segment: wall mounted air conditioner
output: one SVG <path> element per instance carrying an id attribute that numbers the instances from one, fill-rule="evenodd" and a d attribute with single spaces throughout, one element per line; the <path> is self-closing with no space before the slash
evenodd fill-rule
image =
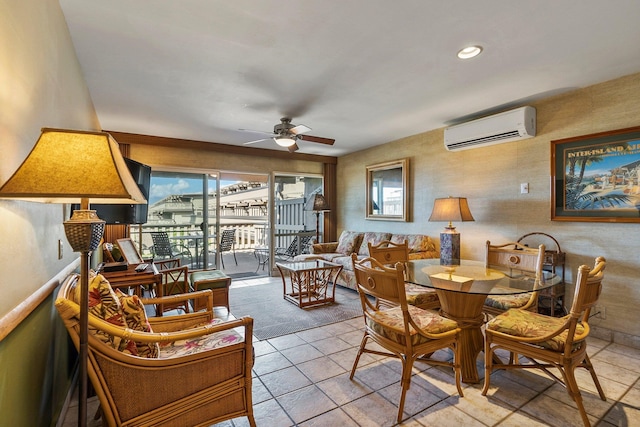
<path id="1" fill-rule="evenodd" d="M 527 106 L 445 128 L 444 135 L 444 144 L 447 150 L 454 151 L 497 144 L 529 138 L 536 135 L 536 111 L 534 107 Z"/>

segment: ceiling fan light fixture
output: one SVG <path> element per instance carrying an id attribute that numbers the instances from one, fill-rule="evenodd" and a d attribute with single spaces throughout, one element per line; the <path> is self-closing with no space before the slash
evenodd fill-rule
<path id="1" fill-rule="evenodd" d="M 469 46 L 464 48 L 459 51 L 458 50 L 457 57 L 460 59 L 470 59 L 477 56 L 481 53 L 483 49 L 482 46 L 476 45 L 472 46 Z"/>
<path id="2" fill-rule="evenodd" d="M 279 136 L 275 138 L 274 138 L 276 143 L 280 146 L 285 147 L 289 147 L 295 144 L 295 139 L 291 137 L 287 136 Z"/>

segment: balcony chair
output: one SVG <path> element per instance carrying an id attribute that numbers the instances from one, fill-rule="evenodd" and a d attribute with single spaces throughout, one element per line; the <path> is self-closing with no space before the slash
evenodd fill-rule
<path id="1" fill-rule="evenodd" d="M 209 290 L 174 296 L 144 300 L 114 291 L 102 275 L 93 275 L 90 285 L 91 300 L 89 312 L 88 375 L 101 405 L 100 411 L 104 425 L 115 426 L 149 425 L 178 426 L 212 425 L 234 418 L 246 416 L 250 426 L 256 427 L 252 406 L 252 371 L 253 361 L 252 337 L 253 321 L 250 317 L 225 321 L 214 317 L 211 294 Z M 79 309 L 78 274 L 68 276 L 59 290 L 55 305 L 76 348 L 79 348 Z M 158 304 L 193 298 L 195 296 L 209 298 L 206 310 L 187 314 L 147 319 L 143 303 Z"/>
<path id="2" fill-rule="evenodd" d="M 545 253 L 545 247 L 542 243 L 537 249 L 530 248 L 517 243 L 508 243 L 500 245 L 492 245 L 488 240 L 486 244 L 485 261 L 486 267 L 503 271 L 511 277 L 522 276 L 523 280 L 540 280 L 541 276 Z M 538 302 L 538 291 L 512 295 L 489 295 L 485 301 L 483 311 L 487 316 L 494 316 L 502 313 L 512 308 L 517 308 L 537 312 Z"/>
<path id="3" fill-rule="evenodd" d="M 291 261 L 295 257 L 303 253 L 307 250 L 310 243 L 316 237 L 312 235 L 296 235 L 292 241 L 287 248 L 276 248 L 274 254 L 277 260 L 284 261 Z"/>
<path id="4" fill-rule="evenodd" d="M 220 258 L 223 270 L 225 268 L 224 263 L 223 253 L 231 251 L 233 253 L 235 264 L 238 265 L 238 264 L 235 252 L 235 237 L 236 229 L 226 229 L 222 231 L 222 232 L 219 244 L 217 249 L 220 253 Z"/>
<path id="5" fill-rule="evenodd" d="M 564 386 L 571 397 L 575 402 L 585 426 L 591 426 L 582 401 L 581 393 L 576 381 L 575 369 L 579 367 L 584 368 L 589 372 L 602 400 L 606 398 L 587 353 L 587 339 L 590 329 L 588 323 L 590 311 L 597 302 L 601 291 L 606 261 L 603 257 L 598 257 L 592 270 L 586 265 L 579 266 L 573 302 L 569 315 L 559 318 L 536 313 L 520 309 L 511 309 L 488 322 L 486 326 L 485 351 L 485 379 L 482 394 L 486 395 L 490 386 L 490 375 L 493 370 L 506 369 L 539 369 Z M 507 350 L 510 355 L 508 363 L 498 363 L 496 350 Z M 558 368 L 563 378 L 558 378 L 549 368 Z"/>
<path id="6" fill-rule="evenodd" d="M 402 364 L 401 385 L 402 389 L 398 407 L 397 422 L 402 422 L 406 392 L 410 388 L 413 364 L 416 359 L 433 365 L 448 366 L 454 369 L 456 386 L 459 394 L 462 398 L 460 360 L 460 348 L 458 344 L 460 329 L 455 321 L 442 317 L 432 311 L 424 310 L 407 304 L 404 282 L 404 265 L 400 261 L 392 268 L 387 268 L 371 257 L 367 257 L 359 261 L 356 254 L 352 254 L 352 262 L 364 316 L 365 330 L 349 379 L 353 379 L 361 354 L 366 353 L 399 358 Z M 453 361 L 438 360 L 430 357 L 435 351 L 449 347 L 453 352 Z M 378 307 L 371 299 L 388 301 L 395 306 L 389 308 Z M 385 351 L 366 347 L 369 340 L 381 347 Z"/>
<path id="7" fill-rule="evenodd" d="M 172 245 L 167 232 L 151 232 L 151 235 L 153 243 L 153 251 L 154 257 L 169 258 L 169 259 L 176 258 L 180 258 L 183 265 L 184 264 L 191 265 L 193 261 L 193 257 L 189 248 L 182 244 L 178 244 Z M 183 262 L 188 259 L 188 263 Z"/>
<path id="8" fill-rule="evenodd" d="M 382 264 L 388 266 L 393 266 L 396 262 L 406 263 L 409 259 L 409 248 L 406 240 L 402 244 L 392 242 L 387 240 L 373 246 L 369 241 L 368 248 L 370 256 Z M 405 288 L 407 303 L 423 309 L 438 309 L 440 305 L 439 299 L 434 289 L 427 288 L 411 283 L 405 283 Z"/>

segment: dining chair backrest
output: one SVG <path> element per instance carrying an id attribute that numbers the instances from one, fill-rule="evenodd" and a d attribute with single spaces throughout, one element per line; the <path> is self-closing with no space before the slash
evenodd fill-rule
<path id="1" fill-rule="evenodd" d="M 362 304 L 365 317 L 370 317 L 374 318 L 374 312 L 377 311 L 369 302 L 366 296 L 371 296 L 377 300 L 381 300 L 396 304 L 402 307 L 403 311 L 407 311 L 407 305 L 404 282 L 404 272 L 405 268 L 403 263 L 399 262 L 395 264 L 394 268 L 385 267 L 383 264 L 371 257 L 358 260 L 357 254 L 352 254 L 352 262 L 358 290 L 361 297 Z"/>
<path id="2" fill-rule="evenodd" d="M 369 242 L 368 244 L 369 256 L 375 259 L 382 264 L 387 265 L 394 265 L 398 262 L 404 263 L 409 260 L 409 251 L 408 244 L 406 240 L 402 243 L 395 243 L 387 240 L 382 242 L 377 245 L 373 245 Z"/>
<path id="3" fill-rule="evenodd" d="M 533 274 L 537 278 L 541 277 L 542 269 L 545 253 L 545 246 L 541 243 L 537 249 L 524 246 L 516 242 L 512 242 L 499 245 L 493 245 L 487 239 L 486 246 L 485 263 L 487 268 L 493 268 L 503 270 L 507 270 L 510 276 L 513 276 L 514 270 L 523 273 Z"/>
<path id="4" fill-rule="evenodd" d="M 606 259 L 603 257 L 596 258 L 594 268 L 589 271 L 588 275 L 584 275 L 582 271 L 586 269 L 586 265 L 579 268 L 573 302 L 569 313 L 570 317 L 574 317 L 584 323 L 588 321 L 591 309 L 595 306 L 600 296 L 602 285 L 602 281 L 604 277 L 604 271 L 606 267 Z"/>

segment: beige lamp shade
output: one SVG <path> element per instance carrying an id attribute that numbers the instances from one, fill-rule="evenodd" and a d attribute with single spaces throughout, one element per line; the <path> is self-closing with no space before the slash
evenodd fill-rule
<path id="1" fill-rule="evenodd" d="M 145 198 L 131 175 L 115 141 L 108 133 L 100 132 L 78 131 L 43 128 L 40 137 L 28 157 L 11 177 L 0 189 L 0 198 L 20 199 L 37 202 L 50 203 L 79 203 L 84 200 L 89 200 L 93 203 L 126 204 L 138 204 L 146 202 Z"/>
<path id="2" fill-rule="evenodd" d="M 319 194 L 315 194 L 314 199 L 313 208 L 312 210 L 316 212 L 325 211 L 330 211 L 330 208 L 326 200 L 323 195 Z"/>
<path id="3" fill-rule="evenodd" d="M 441 198 L 435 199 L 432 213 L 428 221 L 440 221 L 449 222 L 449 226 L 446 228 L 452 228 L 452 221 L 475 221 L 470 211 L 466 198 L 458 197 L 449 197 L 447 198 Z"/>

